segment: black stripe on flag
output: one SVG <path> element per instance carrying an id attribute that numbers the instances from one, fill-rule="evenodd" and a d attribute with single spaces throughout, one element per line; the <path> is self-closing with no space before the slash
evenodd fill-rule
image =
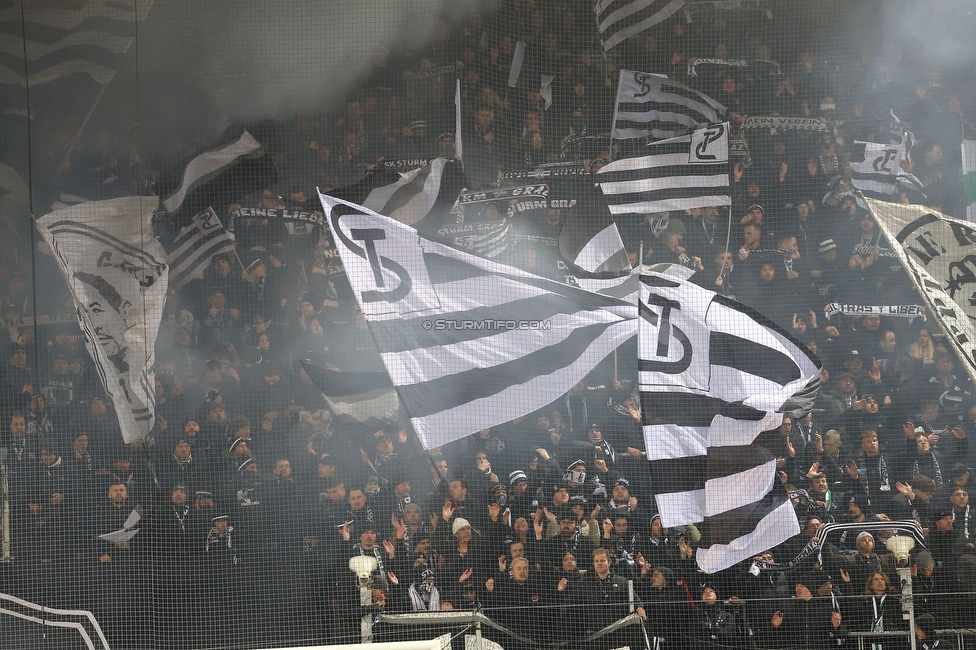
<path id="1" fill-rule="evenodd" d="M 396 388 L 407 411 L 413 419 L 420 418 L 456 407 L 478 399 L 489 397 L 506 389 L 526 382 L 536 377 L 552 374 L 567 366 L 567 361 L 579 358 L 591 344 L 615 323 L 602 323 L 575 329 L 566 339 L 561 342 L 493 367 L 473 369 L 417 384 Z"/>
<path id="2" fill-rule="evenodd" d="M 712 331 L 710 335 L 709 359 L 712 364 L 725 366 L 766 379 L 784 386 L 801 377 L 800 369 L 788 355 L 764 345 L 734 335 Z"/>
<path id="3" fill-rule="evenodd" d="M 609 50 L 625 40 L 639 35 L 670 17 L 684 6 L 683 0 L 596 0 L 594 10 L 604 49 Z"/>
<path id="4" fill-rule="evenodd" d="M 730 544 L 740 539 L 754 534 L 762 519 L 778 507 L 783 505 L 788 498 L 781 484 L 777 480 L 772 491 L 763 497 L 752 503 L 706 518 L 700 527 L 702 535 L 700 547 L 707 547 L 718 544 Z"/>
<path id="5" fill-rule="evenodd" d="M 740 446 L 711 447 L 707 456 L 692 456 L 680 458 L 653 460 L 649 461 L 650 471 L 655 493 L 664 494 L 705 489 L 707 481 L 731 477 L 764 465 L 774 458 L 767 449 L 758 445 L 738 445 Z"/>
<path id="6" fill-rule="evenodd" d="M 760 421 L 766 416 L 765 412 L 737 403 L 731 403 L 711 396 L 687 393 L 671 392 L 641 391 L 640 398 L 644 425 L 671 424 L 688 427 L 708 427 L 716 415 L 744 421 Z"/>
<path id="7" fill-rule="evenodd" d="M 576 311 L 620 306 L 629 304 L 613 297 L 582 290 L 576 287 L 537 276 L 505 273 L 500 265 L 498 271 L 483 270 L 469 263 L 433 253 L 426 253 L 424 257 L 432 284 L 441 284 L 461 279 L 486 276 L 510 280 L 517 283 L 534 287 L 559 296 L 576 304 Z M 469 255 L 475 255 L 465 251 Z"/>
<path id="8" fill-rule="evenodd" d="M 783 328 L 760 312 L 751 307 L 720 294 L 716 294 L 713 298 L 713 302 L 742 313 L 763 327 L 773 331 L 780 336 L 785 338 L 788 342 L 797 348 L 813 363 L 819 368 L 821 364 L 815 354 L 808 349 L 806 345 L 801 342 Z M 764 350 L 770 349 L 764 346 Z"/>
<path id="9" fill-rule="evenodd" d="M 688 187 L 664 188 L 656 190 L 649 186 L 647 190 L 637 192 L 605 195 L 608 205 L 627 205 L 648 202 L 666 201 L 680 199 L 692 199 L 705 196 L 726 196 L 728 187 L 700 187 L 690 186 Z M 647 184 L 651 186 L 652 181 L 648 180 Z M 641 210 L 641 212 L 648 212 L 648 210 Z"/>
<path id="10" fill-rule="evenodd" d="M 691 456 L 689 457 L 649 461 L 649 470 L 652 483 L 655 494 L 660 494 L 695 491 L 704 489 L 708 466 L 708 456 Z"/>
<path id="11" fill-rule="evenodd" d="M 609 172 L 599 178 L 600 183 L 648 181 L 648 189 L 652 188 L 654 180 L 662 178 L 678 177 L 682 178 L 687 177 L 690 183 L 694 182 L 695 177 L 712 176 L 729 172 L 726 164 L 718 164 L 691 164 L 650 166 Z M 687 154 L 690 145 L 684 144 L 682 153 Z M 608 199 L 612 197 L 621 195 L 607 195 Z M 707 189 L 719 190 L 722 188 L 708 188 Z M 648 163 L 653 164 L 653 158 Z M 699 192 L 706 189 L 702 188 Z"/>

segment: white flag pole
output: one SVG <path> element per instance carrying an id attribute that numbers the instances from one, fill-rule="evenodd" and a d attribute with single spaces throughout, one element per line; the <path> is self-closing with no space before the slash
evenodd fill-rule
<path id="1" fill-rule="evenodd" d="M 617 120 L 619 107 L 619 103 L 620 84 L 622 83 L 624 70 L 622 68 L 619 74 L 617 94 L 614 98 L 614 110 L 611 127 L 610 134 L 609 159 L 608 162 L 612 162 L 613 158 L 613 145 L 615 128 Z"/>

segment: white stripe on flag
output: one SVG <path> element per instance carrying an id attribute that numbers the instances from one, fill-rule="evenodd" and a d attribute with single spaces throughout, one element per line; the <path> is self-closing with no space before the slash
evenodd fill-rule
<path id="1" fill-rule="evenodd" d="M 402 352 L 382 353 L 382 358 L 393 383 L 398 386 L 417 384 L 475 369 L 496 367 L 566 340 L 573 332 L 574 328 L 595 324 L 612 322 L 619 320 L 607 311 L 595 310 L 586 312 L 577 311 L 572 314 L 557 314 L 545 320 L 552 329 L 511 329 L 476 339 L 447 345 L 420 348 Z"/>
<path id="2" fill-rule="evenodd" d="M 699 548 L 696 555 L 696 560 L 700 568 L 707 573 L 714 573 L 759 554 L 781 543 L 786 539 L 800 533 L 800 527 L 791 502 L 787 499 L 784 503 L 762 518 L 754 530 L 728 544 L 715 544 L 705 548 Z"/>
<path id="3" fill-rule="evenodd" d="M 963 140 L 962 145 L 962 163 L 964 195 L 963 201 L 966 209 L 967 219 L 971 222 L 976 222 L 976 141 L 972 140 Z"/>
<path id="4" fill-rule="evenodd" d="M 697 524 L 703 521 L 705 507 L 706 491 L 702 489 L 693 491 L 668 493 L 655 495 L 655 502 L 663 522 L 667 520 L 669 528 L 691 524 Z"/>
<path id="5" fill-rule="evenodd" d="M 375 188 L 369 194 L 362 203 L 363 206 L 380 214 L 384 214 L 385 209 L 393 194 L 405 186 L 411 183 L 424 169 L 422 166 L 404 173 L 400 174 L 400 179 L 393 183 Z"/>
<path id="6" fill-rule="evenodd" d="M 731 198 L 727 195 L 703 195 L 695 197 L 665 199 L 653 201 L 641 201 L 613 206 L 610 206 L 610 210 L 613 215 L 620 215 L 636 213 L 641 214 L 670 211 L 677 211 L 706 206 L 731 206 Z"/>
<path id="7" fill-rule="evenodd" d="M 714 175 L 670 176 L 655 178 L 650 178 L 628 181 L 601 183 L 601 187 L 605 195 L 611 195 L 655 191 L 682 188 L 707 187 L 729 187 L 729 179 L 728 174 L 716 174 Z M 687 164 L 687 158 L 683 164 Z"/>
<path id="8" fill-rule="evenodd" d="M 753 503 L 768 493 L 773 487 L 776 476 L 776 458 L 766 463 L 751 469 L 707 481 L 705 487 L 705 516 L 710 517 Z"/>
<path id="9" fill-rule="evenodd" d="M 579 252 L 573 263 L 588 272 L 595 272 L 606 262 L 625 248 L 620 237 L 616 224 L 611 223 L 591 238 Z"/>
<path id="10" fill-rule="evenodd" d="M 199 181 L 230 165 L 239 157 L 253 152 L 259 149 L 261 145 L 245 130 L 238 140 L 219 150 L 206 152 L 194 158 L 186 167 L 180 187 L 172 194 L 163 201 L 163 205 L 168 212 L 173 213 L 179 209 L 188 193 L 192 190 Z"/>
<path id="11" fill-rule="evenodd" d="M 544 395 L 561 395 L 577 384 L 582 377 L 609 354 L 608 350 L 614 349 L 633 337 L 634 322 L 622 321 L 611 326 L 590 344 L 583 354 L 570 363 L 553 373 L 534 377 L 523 383 L 513 384 L 507 388 L 487 397 L 481 398 L 420 418 L 410 418 L 414 427 L 426 450 L 437 447 L 457 439 L 462 435 L 499 425 L 531 412 L 551 401 L 540 397 Z"/>
<path id="12" fill-rule="evenodd" d="M 413 197 L 404 205 L 392 211 L 388 216 L 407 225 L 413 225 L 425 217 L 431 210 L 438 196 L 446 159 L 439 158 L 429 162 L 429 171 L 422 190 Z"/>
<path id="13" fill-rule="evenodd" d="M 637 35 L 665 20 L 683 7 L 686 0 L 671 0 L 670 3 L 651 16 L 629 27 L 616 32 L 613 36 L 603 42 L 604 50 L 609 50 L 624 40 Z M 637 2 L 633 4 L 643 4 L 645 3 Z M 644 7 L 637 7 L 636 11 Z M 651 3 L 646 1 L 647 5 Z"/>
<path id="14" fill-rule="evenodd" d="M 642 426 L 648 461 L 686 458 L 707 455 L 709 427 L 680 426 L 675 424 L 656 424 Z"/>

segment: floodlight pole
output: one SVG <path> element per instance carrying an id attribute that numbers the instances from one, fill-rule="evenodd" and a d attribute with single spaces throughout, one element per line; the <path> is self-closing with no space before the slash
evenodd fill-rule
<path id="1" fill-rule="evenodd" d="M 7 479 L 6 450 L 5 448 L 0 451 L 0 528 L 2 528 L 2 542 L 0 542 L 0 563 L 7 563 L 13 561 L 11 542 L 10 513 L 9 485 Z"/>
<path id="2" fill-rule="evenodd" d="M 902 618 L 908 621 L 910 646 L 911 650 L 916 650 L 915 619 L 914 611 L 911 569 L 908 567 L 899 567 L 896 569 L 900 581 L 902 600 Z"/>

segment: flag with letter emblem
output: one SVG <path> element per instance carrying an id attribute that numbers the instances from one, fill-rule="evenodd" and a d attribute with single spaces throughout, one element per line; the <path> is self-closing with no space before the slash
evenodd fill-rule
<path id="1" fill-rule="evenodd" d="M 612 139 L 624 139 L 648 137 L 655 139 L 665 139 L 688 133 L 701 124 L 721 122 L 726 114 L 726 107 L 715 100 L 685 85 L 654 74 L 621 69 L 611 135 Z"/>
<path id="2" fill-rule="evenodd" d="M 170 285 L 176 289 L 180 289 L 193 279 L 201 277 L 215 255 L 235 251 L 233 237 L 225 230 L 213 209 L 209 208 L 203 212 L 193 217 L 191 224 L 182 230 L 175 239 L 173 247 L 167 258 L 170 269 Z"/>
<path id="3" fill-rule="evenodd" d="M 638 213 L 643 214 L 712 206 L 731 206 L 728 122 L 698 127 L 690 134 L 652 143 L 643 149 L 643 155 L 614 161 L 599 170 L 596 181 L 604 195 L 613 215 Z"/>
<path id="4" fill-rule="evenodd" d="M 636 307 L 621 300 L 591 293 L 453 248 L 422 236 L 417 230 L 359 205 L 320 193 L 348 277 L 389 376 L 422 443 L 429 449 L 527 414 L 554 401 L 577 383 L 613 350 L 636 333 Z M 354 209 L 355 213 L 340 215 L 337 206 Z"/>
<path id="5" fill-rule="evenodd" d="M 696 561 L 705 572 L 716 572 L 781 543 L 800 531 L 794 511 L 776 474 L 776 457 L 754 441 L 760 433 L 780 426 L 785 412 L 810 410 L 820 384 L 820 364 L 801 344 L 759 313 L 729 299 L 672 276 L 652 272 L 642 275 L 639 307 L 638 372 L 645 443 L 657 507 L 666 528 L 698 523 L 703 534 Z"/>

